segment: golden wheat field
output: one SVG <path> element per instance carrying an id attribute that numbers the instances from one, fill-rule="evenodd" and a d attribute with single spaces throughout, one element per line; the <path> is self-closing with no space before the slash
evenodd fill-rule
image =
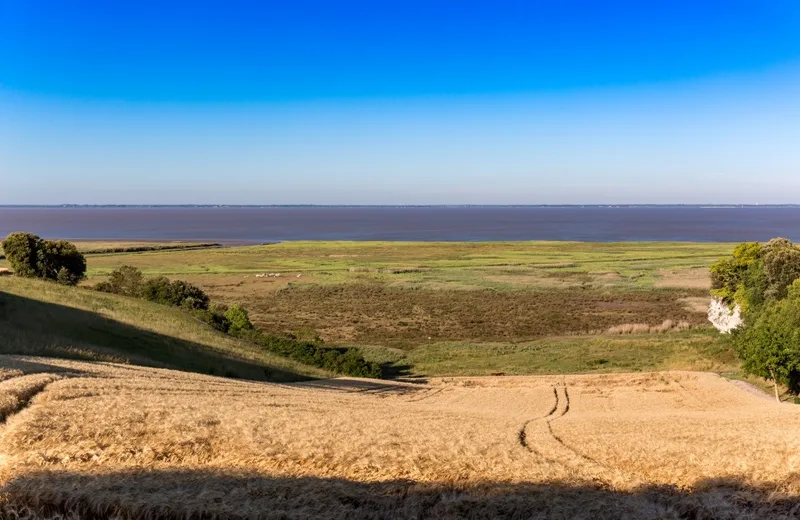
<path id="1" fill-rule="evenodd" d="M 286 384 L 246 382 L 188 373 L 106 363 L 3 356 L 0 360 L 0 411 L 5 419 L 0 434 L 1 513 L 8 518 L 729 518 L 797 518 L 800 508 L 800 406 L 774 403 L 710 373 L 673 372 L 614 375 L 439 378 L 420 384 L 343 379 Z"/>

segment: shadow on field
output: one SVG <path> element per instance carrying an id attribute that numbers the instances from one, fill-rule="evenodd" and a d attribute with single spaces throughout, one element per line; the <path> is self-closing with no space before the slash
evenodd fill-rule
<path id="1" fill-rule="evenodd" d="M 10 517 L 28 508 L 41 517 L 98 518 L 147 518 L 154 519 L 209 518 L 431 519 L 518 519 L 541 518 L 608 520 L 615 519 L 741 519 L 749 518 L 790 519 L 800 514 L 800 497 L 773 494 L 770 490 L 748 487 L 736 481 L 718 480 L 697 483 L 696 491 L 688 492 L 666 486 L 643 487 L 632 492 L 618 492 L 590 485 L 511 483 L 492 483 L 468 486 L 417 483 L 406 481 L 367 483 L 313 477 L 287 478 L 242 474 L 225 474 L 203 471 L 131 471 L 91 475 L 62 472 L 38 473 L 14 479 L 0 490 L 5 499 L 0 511 Z"/>
<path id="2" fill-rule="evenodd" d="M 96 313 L 18 296 L 0 291 L 0 354 L 34 355 L 97 361 L 127 361 L 141 365 L 177 369 L 208 374 L 253 380 L 287 382 L 309 380 L 307 377 L 252 360 L 240 359 L 214 351 L 205 345 L 149 331 L 116 321 Z"/>
<path id="3" fill-rule="evenodd" d="M 385 362 L 380 365 L 383 379 L 394 379 L 408 377 L 412 375 L 412 370 L 413 366 L 409 364 L 399 364 L 391 362 Z"/>

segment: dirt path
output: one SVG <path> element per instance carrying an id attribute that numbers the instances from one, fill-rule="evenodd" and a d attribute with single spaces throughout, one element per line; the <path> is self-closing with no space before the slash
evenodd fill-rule
<path id="1" fill-rule="evenodd" d="M 767 400 L 771 402 L 775 402 L 774 397 L 765 392 L 751 384 L 744 381 L 728 379 L 729 382 L 741 389 L 759 397 Z"/>

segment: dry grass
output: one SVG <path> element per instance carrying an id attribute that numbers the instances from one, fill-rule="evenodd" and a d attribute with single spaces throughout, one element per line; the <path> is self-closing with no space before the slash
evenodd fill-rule
<path id="1" fill-rule="evenodd" d="M 338 285 L 300 285 L 252 296 L 247 303 L 254 321 L 266 330 L 288 332 L 310 327 L 320 332 L 327 342 L 353 342 L 360 345 L 401 346 L 423 344 L 430 340 L 523 341 L 549 336 L 585 333 L 631 323 L 687 322 L 693 325 L 707 325 L 706 313 L 688 309 L 683 298 L 694 296 L 691 292 L 577 290 L 503 292 L 488 290 L 442 290 L 394 288 L 376 284 L 353 284 Z M 222 300 L 232 302 L 223 292 L 217 295 Z"/>
<path id="2" fill-rule="evenodd" d="M 670 270 L 664 269 L 658 271 L 659 278 L 654 283 L 654 287 L 697 289 L 711 289 L 711 283 L 708 268 L 702 267 L 700 268 L 693 268 L 677 270 Z"/>
<path id="3" fill-rule="evenodd" d="M 319 377 L 329 377 L 330 373 L 269 353 L 255 346 L 215 331 L 179 310 L 141 300 L 59 285 L 45 281 L 5 276 L 0 281 L 0 353 L 54 356 L 94 360 L 127 362 L 247 378 L 285 381 Z"/>
<path id="4" fill-rule="evenodd" d="M 250 383 L 157 369 L 59 360 L 1 358 L 6 370 L 59 376 L 31 400 L 32 405 L 7 419 L 0 442 L 5 512 L 32 509 L 44 516 L 72 513 L 74 517 L 167 518 L 457 518 L 792 518 L 800 508 L 800 406 L 769 403 L 712 374 L 669 372 L 649 374 L 435 379 L 420 385 L 343 379 L 291 384 Z"/>
<path id="5" fill-rule="evenodd" d="M 635 334 L 664 333 L 674 331 L 684 331 L 691 328 L 692 324 L 684 320 L 678 322 L 668 319 L 657 325 L 649 325 L 645 323 L 633 323 L 618 325 L 608 328 L 605 332 L 609 334 Z"/>

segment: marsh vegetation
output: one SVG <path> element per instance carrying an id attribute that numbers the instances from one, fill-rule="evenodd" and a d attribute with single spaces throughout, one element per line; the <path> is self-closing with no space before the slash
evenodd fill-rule
<path id="1" fill-rule="evenodd" d="M 273 335 L 322 339 L 329 345 L 358 346 L 371 361 L 410 367 L 411 373 L 426 376 L 506 373 L 598 372 L 659 369 L 736 370 L 735 360 L 706 322 L 709 282 L 708 267 L 731 250 L 730 244 L 521 242 L 489 243 L 315 242 L 297 242 L 257 246 L 90 256 L 88 285 L 100 282 L 121 265 L 134 265 L 149 277 L 164 276 L 184 280 L 202 288 L 215 302 L 246 307 L 254 326 Z M 267 273 L 281 276 L 256 276 Z"/>

